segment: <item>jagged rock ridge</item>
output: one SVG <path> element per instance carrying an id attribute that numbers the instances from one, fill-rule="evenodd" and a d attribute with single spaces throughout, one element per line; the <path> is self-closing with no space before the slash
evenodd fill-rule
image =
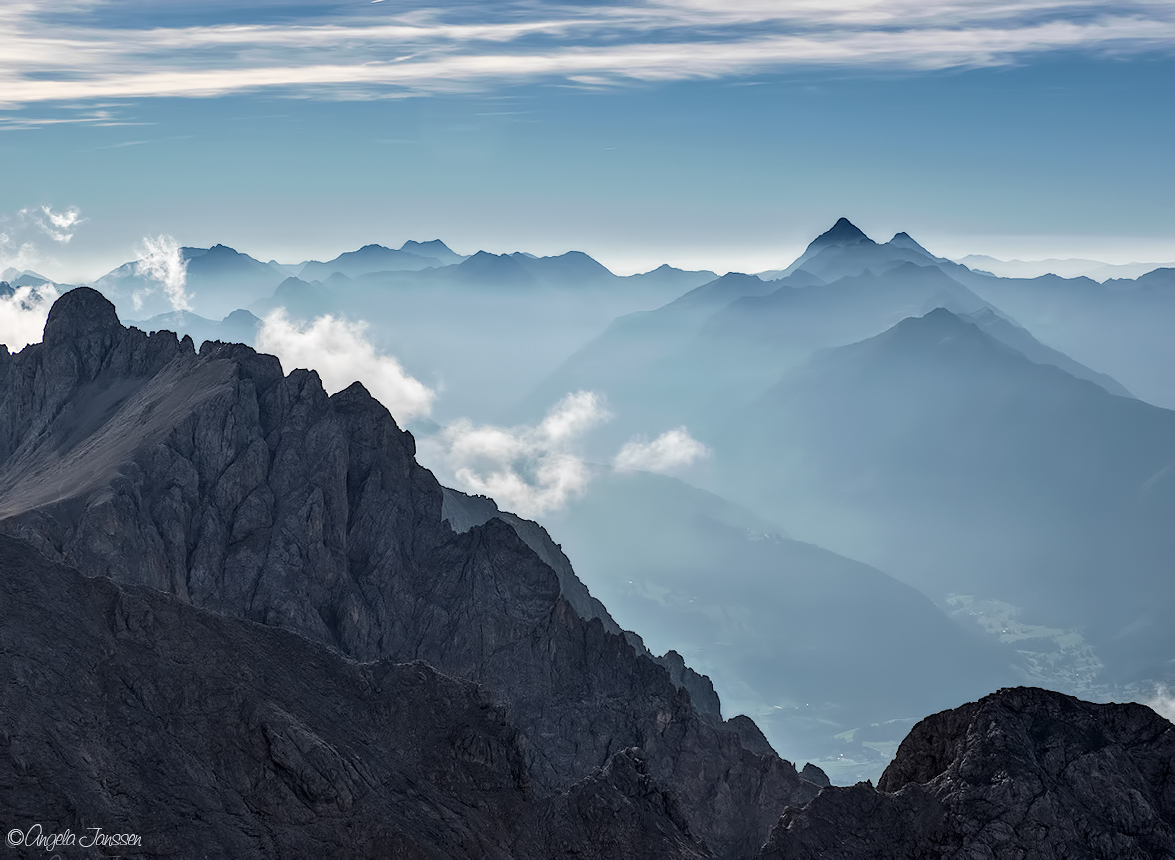
<path id="1" fill-rule="evenodd" d="M 696 672 L 686 665 L 681 655 L 672 650 L 659 657 L 649 652 L 639 634 L 621 629 L 601 602 L 592 596 L 576 575 L 570 561 L 542 526 L 534 522 L 500 510 L 492 499 L 484 496 L 472 496 L 445 487 L 442 516 L 456 532 L 463 533 L 494 518 L 501 519 L 512 527 L 519 536 L 558 576 L 562 594 L 584 620 L 598 619 L 609 632 L 621 635 L 638 651 L 666 668 L 674 684 L 689 691 L 694 708 L 704 717 L 722 723 L 721 703 L 709 677 Z M 748 749 L 755 750 L 755 745 L 744 743 Z M 732 728 L 743 725 L 732 721 Z"/>
<path id="2" fill-rule="evenodd" d="M 526 742 L 528 766 L 538 793 L 563 792 L 626 747 L 641 748 L 649 777 L 675 794 L 696 835 L 720 857 L 752 854 L 785 803 L 801 803 L 817 791 L 789 763 L 745 748 L 738 730 L 701 717 L 667 672 L 597 620 L 584 620 L 563 595 L 557 574 L 498 517 L 458 535 L 442 519 L 442 489 L 414 459 L 414 440 L 357 384 L 329 398 L 313 372 L 283 374 L 277 360 L 240 346 L 208 342 L 196 353 L 190 339 L 123 329 L 109 301 L 83 287 L 60 298 L 49 315 L 43 343 L 0 358 L 0 529 L 28 540 L 48 556 L 90 574 L 168 592 L 197 607 L 289 629 L 359 660 L 423 660 L 448 674 L 483 682 L 506 703 Z"/>

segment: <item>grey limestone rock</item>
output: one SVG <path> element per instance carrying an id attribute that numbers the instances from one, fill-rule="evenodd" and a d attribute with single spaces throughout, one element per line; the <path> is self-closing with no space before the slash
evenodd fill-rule
<path id="1" fill-rule="evenodd" d="M 875 788 L 866 782 L 844 788 L 826 788 L 805 807 L 787 809 L 760 855 L 763 860 L 823 858 L 886 860 L 930 858 L 1009 860 L 1116 860 L 1175 857 L 1175 726 L 1145 706 L 1137 704 L 1093 704 L 1039 688 L 1005 689 L 970 704 L 926 718 L 913 728 Z"/>
<path id="2" fill-rule="evenodd" d="M 638 635 L 630 631 L 622 631 L 599 600 L 593 597 L 575 573 L 570 561 L 541 525 L 508 512 L 502 512 L 493 500 L 484 496 L 472 496 L 445 487 L 442 517 L 459 533 L 497 518 L 510 525 L 522 540 L 554 570 L 559 580 L 561 592 L 579 615 L 586 620 L 598 618 L 608 632 L 623 634 L 637 651 L 663 666 L 676 686 L 689 692 L 693 706 L 701 716 L 717 724 L 722 724 L 721 703 L 709 677 L 696 672 L 686 665 L 680 654 L 672 650 L 660 657 L 650 653 Z"/>
<path id="3" fill-rule="evenodd" d="M 666 793 L 632 761 L 613 762 L 565 791 L 543 796 L 532 789 L 524 742 L 508 714 L 481 685 L 444 676 L 426 663 L 356 662 L 293 633 L 200 610 L 157 591 L 84 576 L 47 560 L 25 542 L 0 535 L 0 596 L 7 610 L 0 637 L 0 802 L 10 829 L 91 836 L 94 827 L 107 834 L 136 834 L 139 843 L 110 852 L 126 857 L 366 857 L 540 860 L 548 858 L 688 858 L 707 856 Z M 81 844 L 59 855 L 107 856 Z M 23 845 L 25 856 L 46 856 L 46 850 Z"/>

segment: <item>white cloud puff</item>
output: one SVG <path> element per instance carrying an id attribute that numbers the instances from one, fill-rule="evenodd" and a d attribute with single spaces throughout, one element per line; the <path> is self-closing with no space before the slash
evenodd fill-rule
<path id="1" fill-rule="evenodd" d="M 36 287 L 26 286 L 16 288 L 10 296 L 0 296 L 0 341 L 9 347 L 10 351 L 18 351 L 29 344 L 41 341 L 44 327 L 50 308 L 58 296 L 58 290 L 51 284 L 44 284 Z"/>
<path id="2" fill-rule="evenodd" d="M 172 307 L 176 311 L 191 310 L 190 298 L 186 291 L 187 262 L 176 239 L 165 234 L 155 237 L 144 237 L 141 248 L 137 250 L 138 258 L 134 268 L 136 274 L 159 283 Z M 133 292 L 132 299 L 136 311 L 141 309 L 146 294 L 154 290 L 149 290 Z"/>
<path id="3" fill-rule="evenodd" d="M 558 509 L 586 491 L 591 479 L 590 470 L 574 449 L 586 432 L 611 417 L 602 398 L 593 392 L 581 391 L 568 395 L 552 408 L 538 425 L 505 428 L 488 425 L 475 425 L 465 418 L 448 425 L 436 440 L 424 446 L 451 472 L 462 489 L 494 498 L 503 507 L 525 517 L 535 517 Z"/>
<path id="4" fill-rule="evenodd" d="M 317 371 L 328 393 L 334 393 L 359 380 L 399 421 L 429 415 L 435 395 L 434 391 L 408 374 L 394 357 L 379 353 L 367 337 L 365 323 L 355 323 L 329 315 L 317 318 L 307 325 L 300 326 L 289 320 L 284 310 L 279 309 L 265 316 L 257 338 L 257 349 L 277 355 L 285 368 L 304 367 Z"/>
<path id="5" fill-rule="evenodd" d="M 1159 686 L 1156 690 L 1154 696 L 1144 703 L 1150 707 L 1170 722 L 1175 723 L 1175 693 L 1172 693 L 1166 686 Z"/>
<path id="6" fill-rule="evenodd" d="M 681 470 L 710 455 L 710 450 L 689 434 L 687 428 L 683 426 L 669 431 L 650 441 L 640 437 L 632 439 L 622 447 L 614 459 L 614 468 L 623 471 L 645 471 L 666 474 Z"/>

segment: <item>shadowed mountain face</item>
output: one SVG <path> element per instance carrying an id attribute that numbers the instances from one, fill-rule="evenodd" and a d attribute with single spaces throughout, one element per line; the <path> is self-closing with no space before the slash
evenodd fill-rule
<path id="1" fill-rule="evenodd" d="M 618 751 L 602 770 L 553 795 L 533 791 L 524 742 L 508 714 L 480 685 L 442 675 L 426 663 L 355 662 L 292 633 L 200 610 L 158 591 L 88 577 L 48 560 L 29 544 L 0 535 L 0 594 L 7 609 L 0 635 L 0 732 L 12 741 L 0 749 L 0 803 L 11 827 L 41 824 L 45 832 L 88 835 L 87 827 L 141 836 L 140 848 L 119 850 L 122 857 L 294 857 L 317 856 L 434 858 L 689 858 L 709 855 L 690 834 L 672 796 L 654 784 L 638 751 Z"/>
<path id="2" fill-rule="evenodd" d="M 964 319 L 973 323 L 992 338 L 1013 348 L 1034 363 L 1058 367 L 1076 378 L 1092 381 L 1110 393 L 1126 397 L 1133 397 L 1131 393 L 1115 379 L 1105 374 L 1097 372 L 1083 365 L 1064 354 L 1043 344 L 1022 327 L 995 313 L 989 308 L 983 308 L 970 314 L 960 315 Z"/>
<path id="3" fill-rule="evenodd" d="M 597 620 L 586 622 L 563 597 L 558 575 L 500 518 L 457 535 L 442 518 L 442 492 L 432 475 L 414 461 L 414 441 L 359 384 L 328 398 L 313 372 L 283 374 L 277 360 L 240 346 L 208 344 L 197 354 L 190 340 L 124 329 L 102 295 L 84 288 L 68 292 L 52 307 L 42 343 L 0 360 L 0 529 L 31 542 L 48 557 L 126 584 L 162 590 L 196 607 L 288 629 L 358 660 L 424 660 L 445 673 L 482 682 L 508 706 L 526 743 L 527 761 L 536 790 L 548 794 L 569 788 L 624 747 L 642 748 L 648 776 L 676 796 L 693 832 L 719 856 L 744 856 L 760 843 L 784 802 L 804 802 L 815 791 L 786 761 L 745 748 L 739 728 L 705 720 L 665 670 Z"/>
<path id="4" fill-rule="evenodd" d="M 760 855 L 761 860 L 803 860 L 832 857 L 842 860 L 905 860 L 909 858 L 1040 858 L 1044 860 L 1111 860 L 1175 856 L 1175 726 L 1142 705 L 1094 705 L 1038 688 L 1006 689 L 971 704 L 927 718 L 913 728 L 878 784 L 826 789 L 805 808 L 786 811 Z"/>
<path id="5" fill-rule="evenodd" d="M 1137 396 L 1166 408 L 1175 408 L 1175 380 L 1169 370 L 1175 363 L 1175 339 L 1170 338 L 1170 321 L 1175 313 L 1175 269 L 1158 269 L 1133 280 L 1109 280 L 1102 284 L 1087 278 L 1065 279 L 1050 275 L 1032 279 L 1012 279 L 967 272 L 958 276 L 975 292 L 1009 312 L 1040 339 L 1086 365 L 1111 375 Z"/>
<path id="6" fill-rule="evenodd" d="M 1175 512 L 1175 413 L 1110 393 L 1051 366 L 1036 364 L 963 319 L 940 309 L 858 344 L 824 352 L 786 375 L 716 437 L 717 450 L 725 452 L 727 470 L 720 480 L 727 494 L 771 512 L 798 532 L 834 549 L 881 564 L 941 601 L 952 592 L 995 598 L 1030 611 L 1042 624 L 1083 629 L 1117 681 L 1163 676 L 1165 655 L 1175 643 L 1155 607 L 1172 597 L 1168 563 L 1174 547 L 1167 523 Z"/>

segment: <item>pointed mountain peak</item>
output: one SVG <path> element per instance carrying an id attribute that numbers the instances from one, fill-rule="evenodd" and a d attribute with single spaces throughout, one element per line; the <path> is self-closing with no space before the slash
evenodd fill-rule
<path id="1" fill-rule="evenodd" d="M 887 244 L 890 246 L 913 250 L 932 258 L 934 256 L 922 246 L 906 232 L 898 232 Z"/>
<path id="2" fill-rule="evenodd" d="M 873 241 L 867 235 L 853 224 L 847 218 L 841 217 L 832 228 L 819 236 L 811 243 L 810 247 L 820 247 L 832 245 L 847 245 Z"/>

